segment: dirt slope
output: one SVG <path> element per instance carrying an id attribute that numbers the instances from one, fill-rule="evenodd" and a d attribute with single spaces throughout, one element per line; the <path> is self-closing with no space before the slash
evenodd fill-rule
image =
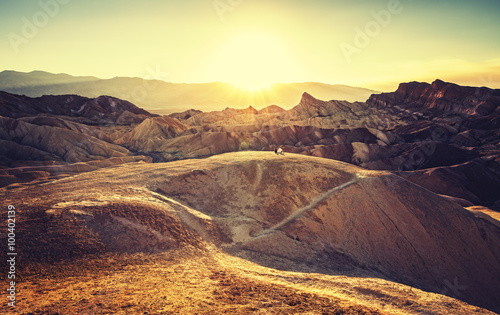
<path id="1" fill-rule="evenodd" d="M 166 163 L 132 163 L 82 174 L 35 186 L 1 188 L 0 196 L 5 203 L 15 205 L 19 210 L 18 239 L 22 261 L 20 268 L 40 263 L 49 265 L 112 253 L 159 253 L 179 250 L 186 247 L 203 249 L 212 244 L 229 253 L 268 267 L 291 271 L 313 271 L 325 274 L 370 276 L 406 284 L 429 291 L 451 295 L 467 302 L 494 310 L 499 310 L 498 290 L 500 281 L 500 230 L 498 226 L 439 196 L 387 172 L 368 171 L 342 162 L 291 154 L 279 156 L 269 152 L 241 152 L 224 154 L 201 160 L 188 160 Z M 366 293 L 370 286 L 359 289 Z"/>

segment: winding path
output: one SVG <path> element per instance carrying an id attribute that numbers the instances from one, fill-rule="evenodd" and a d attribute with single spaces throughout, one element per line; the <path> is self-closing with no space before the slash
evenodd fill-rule
<path id="1" fill-rule="evenodd" d="M 287 217 L 277 224 L 272 227 L 268 229 L 264 230 L 251 238 L 253 239 L 265 236 L 279 229 L 283 226 L 296 219 L 300 217 L 306 213 L 312 210 L 318 205 L 330 197 L 337 192 L 342 190 L 358 182 L 359 178 L 355 175 L 352 179 L 345 183 L 341 185 L 337 186 L 333 188 L 321 195 L 315 198 L 307 205 L 297 210 L 292 213 Z"/>

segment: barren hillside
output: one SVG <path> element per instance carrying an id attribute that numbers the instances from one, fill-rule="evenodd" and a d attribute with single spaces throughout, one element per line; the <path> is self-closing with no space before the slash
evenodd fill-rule
<path id="1" fill-rule="evenodd" d="M 498 226 L 435 194 L 387 172 L 369 171 L 342 162 L 293 154 L 278 156 L 271 152 L 238 152 L 208 158 L 164 163 L 129 163 L 40 184 L 11 185 L 1 189 L 0 194 L 5 203 L 15 205 L 18 212 L 19 267 L 22 272 L 19 312 L 50 312 L 56 309 L 88 314 L 102 308 L 111 312 L 151 312 L 245 313 L 266 310 L 272 313 L 351 314 L 390 314 L 405 313 L 468 314 L 489 312 L 439 294 L 448 295 L 478 306 L 499 310 L 498 289 L 500 270 L 500 231 Z M 33 302 L 47 290 L 53 292 L 40 303 Z"/>

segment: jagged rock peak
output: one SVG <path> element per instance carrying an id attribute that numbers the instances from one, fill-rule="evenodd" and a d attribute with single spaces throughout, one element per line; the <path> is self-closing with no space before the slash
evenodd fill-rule
<path id="1" fill-rule="evenodd" d="M 441 89 L 449 85 L 453 83 L 448 83 L 443 81 L 439 79 L 436 79 L 436 80 L 431 83 L 433 84 L 431 84 L 434 89 Z M 454 83 L 453 85 L 455 85 Z"/>
<path id="2" fill-rule="evenodd" d="M 429 85 L 429 83 L 417 82 L 401 83 L 396 91 L 391 93 L 372 94 L 367 102 L 370 105 L 378 108 L 385 107 L 401 106 L 407 109 L 415 111 L 429 110 L 433 112 L 442 114 L 451 113 L 475 116 L 483 116 L 491 114 L 500 106 L 500 90 L 497 90 L 484 87 L 478 87 L 462 86 L 437 79 Z"/>
<path id="3" fill-rule="evenodd" d="M 258 113 L 258 109 L 257 111 L 254 107 L 250 106 L 246 109 L 245 108 L 245 112 L 249 113 L 256 114 Z"/>
<path id="4" fill-rule="evenodd" d="M 308 93 L 306 92 L 304 92 L 301 99 L 300 103 L 308 103 L 318 101 L 318 99 L 317 99 Z"/>

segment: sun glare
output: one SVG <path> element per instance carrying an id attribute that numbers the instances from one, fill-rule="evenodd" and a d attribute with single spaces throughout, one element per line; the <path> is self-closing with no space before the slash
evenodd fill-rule
<path id="1" fill-rule="evenodd" d="M 291 60 L 289 51 L 281 44 L 276 40 L 264 34 L 248 33 L 246 34 L 241 34 L 221 47 L 215 58 L 213 65 L 221 80 L 231 83 L 238 87 L 251 91 L 255 91 L 268 88 L 274 83 L 287 81 L 287 77 L 292 76 L 295 68 Z"/>

